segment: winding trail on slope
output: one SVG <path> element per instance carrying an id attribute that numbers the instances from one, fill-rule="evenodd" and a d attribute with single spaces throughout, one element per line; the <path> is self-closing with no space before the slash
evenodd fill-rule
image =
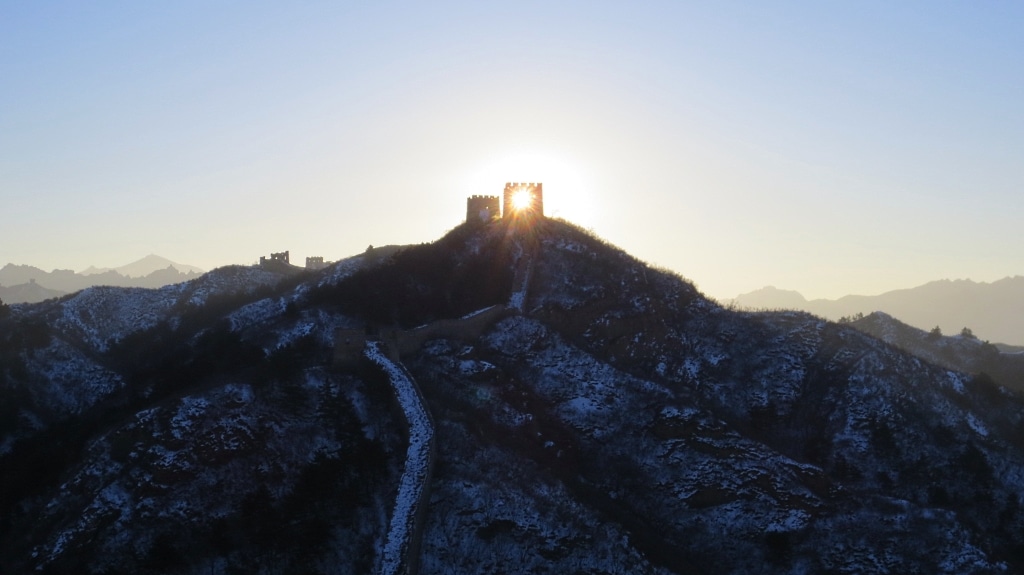
<path id="1" fill-rule="evenodd" d="M 394 575 L 400 573 L 412 575 L 418 573 L 419 563 L 418 559 L 423 521 L 429 501 L 429 484 L 433 469 L 436 450 L 434 439 L 434 426 L 421 392 L 409 372 L 400 364 L 390 360 L 382 350 L 380 342 L 368 342 L 364 354 L 372 361 L 381 367 L 387 373 L 397 400 L 408 424 L 408 445 L 406 459 L 383 551 L 380 571 L 381 575 Z"/>
<path id="2" fill-rule="evenodd" d="M 535 243 L 516 240 L 517 248 L 519 252 L 513 275 L 513 291 L 509 300 L 508 308 L 523 313 L 531 281 L 535 262 L 540 247 Z"/>

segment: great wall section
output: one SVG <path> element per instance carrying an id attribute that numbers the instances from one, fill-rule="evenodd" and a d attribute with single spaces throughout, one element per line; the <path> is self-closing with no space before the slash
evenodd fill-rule
<path id="1" fill-rule="evenodd" d="M 380 569 L 381 575 L 417 574 L 419 566 L 419 551 L 424 520 L 429 502 L 430 492 L 429 487 L 436 456 L 434 425 L 425 401 L 414 379 L 402 365 L 389 359 L 382 350 L 379 342 L 367 342 L 365 350 L 366 357 L 384 370 L 388 376 L 394 395 L 408 425 L 408 445 L 405 462 L 383 550 Z"/>
<path id="2" fill-rule="evenodd" d="M 353 365 L 365 357 L 383 370 L 388 378 L 395 404 L 407 424 L 408 448 L 382 552 L 379 572 L 383 575 L 418 575 L 420 552 L 425 519 L 429 510 L 430 488 L 437 452 L 434 423 L 425 399 L 416 381 L 401 362 L 401 356 L 417 352 L 429 340 L 447 338 L 474 341 L 490 326 L 508 315 L 523 314 L 536 260 L 541 252 L 536 238 L 513 237 L 515 260 L 509 303 L 481 309 L 457 319 L 444 319 L 410 330 L 394 330 L 379 332 L 373 336 L 367 335 L 366 330 L 343 329 L 336 332 L 334 364 L 338 366 Z M 493 216 L 498 198 L 472 197 L 469 201 L 467 218 Z M 540 185 L 528 184 L 538 213 L 542 214 Z M 517 188 L 506 184 L 505 203 L 510 206 L 510 196 Z"/>

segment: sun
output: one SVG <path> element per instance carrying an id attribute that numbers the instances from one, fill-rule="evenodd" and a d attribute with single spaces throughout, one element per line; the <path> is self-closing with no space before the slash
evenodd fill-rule
<path id="1" fill-rule="evenodd" d="M 510 182 L 533 182 L 544 183 L 544 212 L 548 217 L 563 218 L 584 226 L 594 226 L 599 221 L 600 205 L 585 164 L 563 150 L 537 148 L 529 150 L 507 150 L 478 158 L 478 164 L 461 172 L 460 195 L 496 195 L 500 193 L 504 184 Z M 519 212 L 532 207 L 534 200 L 526 188 L 512 196 L 512 209 Z"/>
<path id="2" fill-rule="evenodd" d="M 532 206 L 534 199 L 532 193 L 527 189 L 523 188 L 513 193 L 511 199 L 512 206 L 515 211 L 520 211 L 528 209 Z"/>

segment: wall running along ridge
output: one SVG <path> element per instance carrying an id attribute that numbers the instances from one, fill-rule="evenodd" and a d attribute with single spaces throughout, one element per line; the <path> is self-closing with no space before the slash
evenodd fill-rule
<path id="1" fill-rule="evenodd" d="M 388 376 L 396 399 L 408 424 L 408 445 L 406 459 L 382 555 L 380 574 L 393 575 L 400 573 L 416 574 L 418 570 L 418 560 L 423 521 L 429 502 L 429 486 L 435 458 L 434 431 L 433 423 L 419 389 L 412 377 L 402 366 L 388 359 L 378 342 L 367 342 L 365 350 L 366 357 L 383 369 Z"/>

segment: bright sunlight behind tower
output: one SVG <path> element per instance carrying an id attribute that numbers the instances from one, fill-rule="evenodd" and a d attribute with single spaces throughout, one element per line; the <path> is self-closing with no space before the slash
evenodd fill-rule
<path id="1" fill-rule="evenodd" d="M 512 195 L 512 202 L 513 208 L 518 211 L 525 209 L 530 207 L 533 200 L 532 195 L 528 189 L 520 189 Z"/>
<path id="2" fill-rule="evenodd" d="M 593 196 L 588 173 L 577 163 L 567 156 L 555 152 L 538 150 L 534 151 L 508 153 L 491 158 L 475 169 L 466 172 L 462 179 L 462 191 L 468 196 L 493 188 L 495 182 L 543 182 L 546 189 L 558 191 L 544 198 L 545 214 L 550 217 L 563 218 L 584 226 L 594 226 L 599 216 L 599 200 Z M 531 199 L 527 189 L 521 198 L 518 193 L 513 199 L 513 207 L 518 210 L 529 206 Z"/>

